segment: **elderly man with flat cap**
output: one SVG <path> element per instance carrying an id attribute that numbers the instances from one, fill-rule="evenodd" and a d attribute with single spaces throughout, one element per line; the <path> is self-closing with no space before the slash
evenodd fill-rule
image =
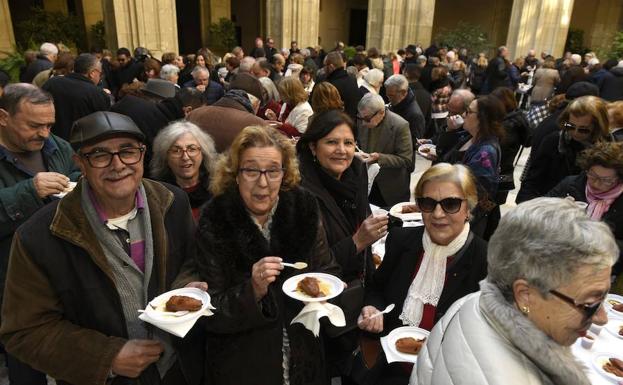
<path id="1" fill-rule="evenodd" d="M 138 320 L 139 311 L 154 297 L 175 287 L 187 285 L 207 289 L 207 283 L 196 281 L 192 275 L 194 225 L 188 201 L 184 192 L 174 187 L 143 179 L 144 136 L 129 117 L 111 112 L 97 112 L 75 121 L 70 141 L 76 152 L 74 159 L 83 175 L 75 189 L 63 198 L 41 209 L 16 231 L 10 257 L 0 332 L 6 350 L 23 362 L 55 378 L 58 384 L 180 384 L 197 385 L 202 382 L 204 344 L 201 328 L 195 326 L 183 340 Z"/>

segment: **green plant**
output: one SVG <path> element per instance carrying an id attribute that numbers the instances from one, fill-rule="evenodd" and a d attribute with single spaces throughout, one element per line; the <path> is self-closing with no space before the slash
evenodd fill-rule
<path id="1" fill-rule="evenodd" d="M 474 54 L 481 52 L 486 52 L 492 48 L 492 45 L 489 41 L 486 33 L 480 25 L 471 24 L 466 22 L 459 21 L 454 29 L 444 29 L 436 36 L 435 41 L 439 43 L 439 45 L 454 48 L 465 48 L 470 52 Z"/>
<path id="2" fill-rule="evenodd" d="M 10 77 L 12 82 L 18 82 L 19 78 L 20 68 L 25 65 L 25 59 L 23 54 L 17 50 L 13 52 L 0 51 L 4 58 L 0 59 L 0 68 L 7 73 Z"/>
<path id="3" fill-rule="evenodd" d="M 623 58 L 623 31 L 618 31 L 615 35 L 612 43 L 610 49 L 610 51 L 607 56 L 610 59 L 622 60 Z"/>
<path id="4" fill-rule="evenodd" d="M 100 48 L 106 47 L 106 38 L 105 25 L 103 19 L 90 26 L 90 30 L 92 39 L 92 43 Z"/>
<path id="5" fill-rule="evenodd" d="M 346 46 L 343 51 L 344 53 L 344 54 L 348 60 L 352 59 L 355 55 L 356 54 L 356 50 L 355 47 L 351 46 Z"/>
<path id="6" fill-rule="evenodd" d="M 16 29 L 16 40 L 20 46 L 25 47 L 39 44 L 46 41 L 58 43 L 61 42 L 70 47 L 77 47 L 83 50 L 86 50 L 86 42 L 84 30 L 81 20 L 76 16 L 72 14 L 66 15 L 60 12 L 48 12 L 39 7 L 31 7 L 31 16 L 27 19 L 17 24 Z"/>
<path id="7" fill-rule="evenodd" d="M 208 26 L 208 47 L 220 53 L 229 52 L 237 45 L 236 32 L 235 26 L 233 22 L 226 18 L 220 18 L 218 23 L 213 23 Z"/>

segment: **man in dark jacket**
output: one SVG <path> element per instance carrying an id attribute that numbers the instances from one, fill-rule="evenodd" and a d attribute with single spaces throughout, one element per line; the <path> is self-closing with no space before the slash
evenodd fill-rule
<path id="1" fill-rule="evenodd" d="M 409 87 L 413 93 L 423 115 L 425 120 L 425 127 L 428 127 L 431 119 L 431 111 L 432 101 L 430 92 L 424 88 L 423 84 L 419 81 L 421 73 L 421 68 L 416 64 L 409 64 L 405 66 L 404 74 L 409 83 Z"/>
<path id="2" fill-rule="evenodd" d="M 352 77 L 350 77 L 344 68 L 344 61 L 341 54 L 335 51 L 326 55 L 324 67 L 327 81 L 336 87 L 344 103 L 344 111 L 355 121 L 357 114 L 357 106 L 361 98 L 361 94 L 357 85 L 357 81 Z"/>
<path id="3" fill-rule="evenodd" d="M 190 286 L 207 290 L 206 282 L 196 282 L 187 264 L 194 256 L 194 224 L 185 193 L 174 187 L 143 179 L 143 135 L 130 118 L 111 112 L 96 112 L 75 122 L 70 143 L 78 153 L 72 157 L 84 174 L 78 186 L 63 199 L 39 211 L 16 232 L 11 255 L 0 335 L 7 351 L 25 362 L 55 378 L 58 384 L 179 384 L 198 385 L 202 383 L 204 342 L 200 328 L 194 328 L 185 339 L 178 338 L 140 320 L 138 310 L 145 308 L 148 301 L 176 286 Z"/>
<path id="4" fill-rule="evenodd" d="M 7 86 L 4 94 L 0 99 L 0 220 L 2 231 L 0 237 L 0 296 L 4 288 L 9 253 L 14 233 L 19 226 L 45 205 L 55 199 L 54 195 L 61 193 L 68 187 L 70 179 L 77 180 L 79 173 L 72 160 L 73 151 L 68 143 L 60 138 L 50 134 L 50 129 L 54 122 L 54 106 L 51 96 L 30 84 L 21 83 Z M 10 382 L 20 384 L 47 384 L 45 374 L 35 371 L 9 354 L 7 357 Z"/>
<path id="5" fill-rule="evenodd" d="M 97 111 L 105 111 L 110 109 L 110 97 L 100 88 L 96 86 L 100 82 L 102 71 L 102 65 L 95 55 L 89 54 L 80 54 L 74 62 L 74 72 L 66 75 L 51 78 L 41 87 L 53 96 L 56 116 L 56 121 L 52 129 L 54 134 L 68 141 L 73 121 Z"/>
<path id="6" fill-rule="evenodd" d="M 184 84 L 183 87 L 190 87 L 195 88 L 202 92 L 203 92 L 207 105 L 212 105 L 222 97 L 225 93 L 224 89 L 222 85 L 210 79 L 210 72 L 205 68 L 197 66 L 193 69 L 191 73 L 193 80 Z"/>
<path id="7" fill-rule="evenodd" d="M 224 152 L 229 148 L 234 139 L 243 128 L 252 125 L 266 125 L 268 121 L 256 116 L 262 97 L 262 85 L 255 76 L 245 73 L 239 73 L 230 84 L 230 90 L 219 101 L 212 105 L 200 107 L 189 114 L 187 119 L 198 126 L 213 137 L 217 152 Z"/>
<path id="8" fill-rule="evenodd" d="M 132 57 L 130 51 L 126 48 L 122 47 L 117 50 L 117 66 L 113 69 L 112 74 L 113 78 L 111 84 L 113 87 L 113 94 L 117 95 L 118 91 L 122 88 L 124 84 L 130 84 L 140 75 L 144 68 L 144 63 L 136 60 Z"/>
<path id="9" fill-rule="evenodd" d="M 500 46 L 497 50 L 497 56 L 489 62 L 486 72 L 485 86 L 484 87 L 483 93 L 489 93 L 497 87 L 511 87 L 511 83 L 508 71 L 508 61 L 507 57 L 509 53 L 507 48 L 504 46 Z"/>
<path id="10" fill-rule="evenodd" d="M 409 83 L 404 75 L 398 74 L 389 77 L 384 83 L 387 97 L 391 104 L 389 110 L 399 115 L 409 123 L 413 146 L 415 147 L 418 138 L 423 138 L 425 131 L 425 120 L 414 94 L 409 87 Z"/>
<path id="11" fill-rule="evenodd" d="M 39 53 L 34 61 L 30 63 L 23 75 L 19 78 L 21 82 L 30 83 L 32 82 L 36 75 L 42 71 L 52 68 L 55 61 L 56 61 L 58 54 L 58 48 L 54 44 L 45 42 L 41 45 Z"/>
<path id="12" fill-rule="evenodd" d="M 621 100 L 623 100 L 623 60 L 620 64 L 610 70 L 610 72 L 613 76 L 609 78 L 607 82 L 603 82 L 600 90 L 600 94 L 602 98 L 610 102 Z"/>

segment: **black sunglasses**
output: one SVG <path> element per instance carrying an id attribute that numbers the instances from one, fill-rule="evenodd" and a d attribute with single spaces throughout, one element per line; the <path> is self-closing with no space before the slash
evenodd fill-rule
<path id="1" fill-rule="evenodd" d="M 602 305 L 605 298 L 595 303 L 591 304 L 577 304 L 574 299 L 559 292 L 555 290 L 550 290 L 550 293 L 567 303 L 573 306 L 580 311 L 583 312 L 586 319 L 591 319 L 594 315 L 599 309 Z"/>
<path id="2" fill-rule="evenodd" d="M 579 127 L 571 123 L 567 122 L 566 122 L 564 123 L 563 124 L 563 128 L 567 130 L 572 131 L 576 130 L 578 133 L 587 135 L 591 133 L 591 129 L 589 128 L 583 127 Z"/>
<path id="3" fill-rule="evenodd" d="M 460 210 L 462 203 L 465 199 L 453 197 L 443 199 L 440 201 L 427 197 L 419 197 L 421 198 L 416 198 L 416 202 L 421 211 L 428 213 L 433 212 L 438 204 L 439 204 L 445 213 L 452 214 L 456 213 Z"/>

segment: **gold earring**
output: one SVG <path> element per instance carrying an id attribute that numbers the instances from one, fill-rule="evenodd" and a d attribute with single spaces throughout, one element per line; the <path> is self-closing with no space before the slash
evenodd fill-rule
<path id="1" fill-rule="evenodd" d="M 528 306 L 522 306 L 521 309 L 522 312 L 527 315 L 528 314 L 530 313 L 530 310 Z"/>

